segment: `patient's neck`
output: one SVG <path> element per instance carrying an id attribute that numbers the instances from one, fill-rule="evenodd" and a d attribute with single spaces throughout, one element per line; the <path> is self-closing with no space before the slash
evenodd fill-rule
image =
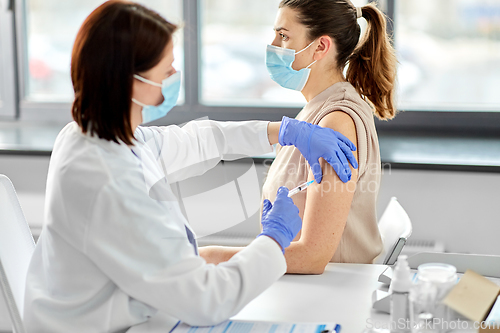
<path id="1" fill-rule="evenodd" d="M 324 70 L 321 68 L 314 68 L 314 64 L 311 68 L 311 72 L 307 82 L 305 86 L 301 92 L 307 101 L 308 102 L 312 100 L 316 96 L 322 92 L 329 87 L 338 82 L 345 82 L 346 80 L 341 70 Z"/>

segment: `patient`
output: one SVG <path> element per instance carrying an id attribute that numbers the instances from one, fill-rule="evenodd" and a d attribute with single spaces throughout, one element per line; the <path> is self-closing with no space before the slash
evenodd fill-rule
<path id="1" fill-rule="evenodd" d="M 374 115 L 381 119 L 392 119 L 396 114 L 393 100 L 396 71 L 396 57 L 386 32 L 386 21 L 383 13 L 372 4 L 355 9 L 349 0 L 281 0 L 275 24 L 276 36 L 272 47 L 268 47 L 267 62 L 271 77 L 284 87 L 301 91 L 308 103 L 295 118 L 330 128 L 343 134 L 358 147 L 355 156 L 359 165 L 358 169 L 352 168 L 352 179 L 346 183 L 342 182 L 328 163 L 320 159 L 324 176 L 320 184 L 315 183 L 306 190 L 292 197 L 299 209 L 303 222 L 302 230 L 285 252 L 288 273 L 311 274 L 321 274 L 329 262 L 372 263 L 374 258 L 381 253 L 383 246 L 377 224 L 376 205 L 381 173 L 381 166 L 378 139 L 374 123 Z M 263 198 L 274 201 L 277 189 L 282 185 L 292 188 L 314 178 L 309 164 L 294 146 L 278 146 L 276 158 L 270 168 L 263 189 Z M 217 247 L 200 248 L 200 253 L 208 262 L 217 263 L 227 260 L 241 248 Z M 283 53 L 281 48 L 295 50 L 295 58 L 291 65 L 294 71 L 286 74 L 271 67 L 277 67 L 276 54 Z M 367 30 L 360 40 L 360 27 L 356 21 L 362 17 L 367 21 Z"/>

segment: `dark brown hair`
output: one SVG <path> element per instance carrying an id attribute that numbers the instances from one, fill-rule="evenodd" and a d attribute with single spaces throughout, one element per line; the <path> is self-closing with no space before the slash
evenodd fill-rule
<path id="1" fill-rule="evenodd" d="M 117 0 L 111 0 L 106 2 L 93 11 L 86 19 L 79 30 L 73 47 L 71 65 L 71 76 L 75 94 L 72 110 L 73 118 L 85 134 L 88 130 L 93 136 L 94 132 L 100 138 L 116 142 L 122 141 L 126 144 L 132 145 L 133 134 L 130 119 L 130 113 L 132 93 L 133 75 L 150 69 L 157 65 L 164 55 L 165 48 L 171 40 L 177 26 L 167 21 L 157 13 L 141 5 L 132 2 Z"/>
<path id="2" fill-rule="evenodd" d="M 297 11 L 299 21 L 308 28 L 308 39 L 311 41 L 325 35 L 331 37 L 335 42 L 338 54 L 336 61 L 338 69 L 343 70 L 347 66 L 346 78 L 362 96 L 366 97 L 374 109 L 375 115 L 381 119 L 392 119 L 395 115 L 394 95 L 397 60 L 389 37 L 386 31 L 386 20 L 384 14 L 373 4 L 369 4 L 362 7 L 362 15 L 368 23 L 366 32 L 360 42 L 361 29 L 357 21 L 357 13 L 356 9 L 349 0 L 282 0 L 279 7 L 287 7 Z"/>

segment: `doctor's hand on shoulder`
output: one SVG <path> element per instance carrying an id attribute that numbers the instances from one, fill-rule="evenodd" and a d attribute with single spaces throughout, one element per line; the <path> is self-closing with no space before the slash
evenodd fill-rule
<path id="1" fill-rule="evenodd" d="M 352 151 L 356 151 L 356 146 L 347 138 L 339 132 L 313 124 L 286 117 L 283 117 L 280 127 L 278 141 L 281 146 L 293 145 L 298 148 L 301 153 L 309 163 L 315 179 L 318 184 L 321 183 L 323 174 L 319 162 L 319 158 L 321 157 L 332 166 L 341 181 L 348 182 L 351 178 L 351 171 L 349 163 L 355 168 L 359 167 Z"/>
<path id="2" fill-rule="evenodd" d="M 279 244 L 284 254 L 285 247 L 288 247 L 302 227 L 302 221 L 299 215 L 299 210 L 290 197 L 288 197 L 289 190 L 285 187 L 279 187 L 274 205 L 267 199 L 263 201 L 263 210 L 261 223 L 263 229 L 259 237 L 264 235 L 272 238 Z"/>

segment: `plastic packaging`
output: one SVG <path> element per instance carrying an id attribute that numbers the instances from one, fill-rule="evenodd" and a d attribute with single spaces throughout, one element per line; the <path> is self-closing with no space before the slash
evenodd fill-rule
<path id="1" fill-rule="evenodd" d="M 452 265 L 439 263 L 427 263 L 419 266 L 415 282 L 410 291 L 410 313 L 413 332 L 446 332 L 447 323 L 454 319 L 452 317 L 452 312 L 442 301 L 457 282 L 456 268 Z"/>
<path id="2" fill-rule="evenodd" d="M 500 324 L 500 296 L 498 296 L 496 301 L 489 314 L 486 320 L 486 323 L 489 324 Z"/>

